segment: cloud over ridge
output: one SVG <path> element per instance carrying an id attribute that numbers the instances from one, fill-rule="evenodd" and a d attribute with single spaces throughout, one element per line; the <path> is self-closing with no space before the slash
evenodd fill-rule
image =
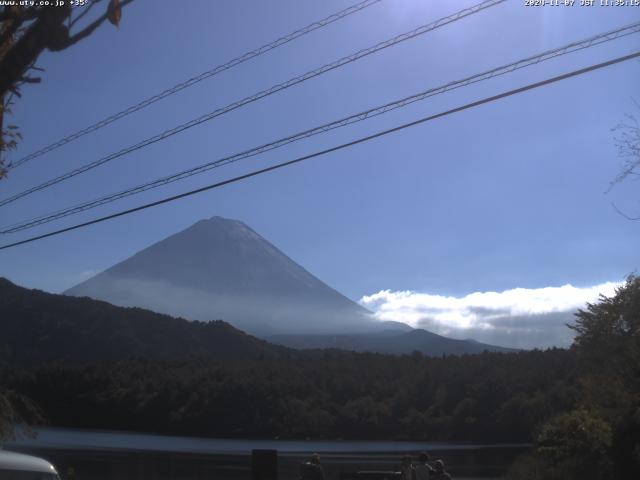
<path id="1" fill-rule="evenodd" d="M 576 287 L 568 283 L 558 287 L 528 288 L 516 288 L 498 292 L 474 292 L 461 297 L 447 296 L 416 292 L 383 290 L 359 299 L 362 305 L 375 312 L 375 316 L 382 321 L 393 320 L 403 322 L 417 328 L 424 328 L 440 334 L 458 338 L 472 338 L 480 341 L 521 348 L 568 346 L 572 338 L 572 331 L 566 327 L 566 323 L 571 322 L 576 311 L 598 300 L 600 295 L 612 296 L 620 282 L 606 282 L 588 287 Z"/>

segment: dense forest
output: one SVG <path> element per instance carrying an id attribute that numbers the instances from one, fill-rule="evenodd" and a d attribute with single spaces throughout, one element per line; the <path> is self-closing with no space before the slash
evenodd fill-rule
<path id="1" fill-rule="evenodd" d="M 143 347 L 138 355 L 81 362 L 69 352 L 58 361 L 39 362 L 17 354 L 5 355 L 0 371 L 5 397 L 25 398 L 39 407 L 41 417 L 58 426 L 149 431 L 175 434 L 237 437 L 411 439 L 486 442 L 534 442 L 533 452 L 515 465 L 510 478 L 639 478 L 640 470 L 640 277 L 630 277 L 613 298 L 601 300 L 577 314 L 573 327 L 577 336 L 572 349 L 439 357 L 429 358 L 419 353 L 399 356 L 326 350 L 303 352 L 273 347 L 260 341 L 246 358 L 211 353 L 179 351 L 172 356 L 150 356 Z M 143 344 L 155 335 L 141 336 L 122 319 L 117 331 L 105 335 L 110 342 L 122 335 L 130 344 L 132 335 Z M 50 340 L 33 337 L 30 345 L 51 345 Z M 67 350 L 85 348 L 60 339 Z M 25 407 L 23 418 L 30 416 Z"/>
<path id="2" fill-rule="evenodd" d="M 204 358 L 164 361 L 134 359 L 96 366 L 75 367 L 52 365 L 24 371 L 5 372 L 4 379 L 14 388 L 45 407 L 52 423 L 65 426 L 150 431 L 165 433 L 212 436 L 273 437 L 406 438 L 467 441 L 529 441 L 536 425 L 554 413 L 570 408 L 577 401 L 575 356 L 564 350 L 507 355 L 487 353 L 482 355 L 431 359 L 420 355 L 391 357 L 374 354 L 357 354 L 335 351 L 312 353 L 277 360 L 221 362 Z"/>

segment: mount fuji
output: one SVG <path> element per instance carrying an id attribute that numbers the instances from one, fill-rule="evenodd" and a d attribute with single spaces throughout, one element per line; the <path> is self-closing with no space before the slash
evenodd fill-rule
<path id="1" fill-rule="evenodd" d="M 222 319 L 247 332 L 259 336 L 282 334 L 316 334 L 368 332 L 381 329 L 380 322 L 376 321 L 368 310 L 344 296 L 314 276 L 241 221 L 217 217 L 197 222 L 188 228 L 152 245 L 120 263 L 66 291 L 66 295 L 89 297 L 121 306 L 146 308 L 158 312 L 194 320 Z"/>

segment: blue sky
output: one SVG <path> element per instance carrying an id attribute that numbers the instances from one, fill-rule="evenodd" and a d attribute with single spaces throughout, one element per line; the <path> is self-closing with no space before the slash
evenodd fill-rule
<path id="1" fill-rule="evenodd" d="M 634 113 L 633 98 L 639 99 L 640 62 L 633 61 L 441 119 L 313 161 L 194 197 L 75 232 L 0 252 L 0 274 L 22 285 L 59 292 L 200 219 L 218 215 L 242 220 L 324 281 L 355 300 L 385 290 L 460 297 L 476 292 L 555 287 L 568 284 L 582 288 L 621 280 L 640 265 L 640 222 L 629 222 L 614 211 L 611 202 L 628 212 L 640 212 L 639 184 L 629 181 L 604 194 L 620 167 L 611 130 L 628 113 Z M 282 92 L 0 209 L 0 222 L 4 225 L 64 207 L 245 149 L 328 121 L 613 28 L 640 20 L 640 7 L 525 7 L 523 1 L 512 0 Z M 311 0 L 184 2 L 138 0 L 124 10 L 120 29 L 105 25 L 85 41 L 61 53 L 43 53 L 39 65 L 45 69 L 42 85 L 25 86 L 13 118 L 25 137 L 14 159 L 174 84 L 345 7 L 355 2 Z M 15 170 L 0 185 L 0 195 L 4 197 L 313 68 L 478 2 L 454 1 L 385 0 L 379 4 L 209 80 Z M 196 187 L 364 135 L 537 80 L 638 50 L 640 36 L 635 35 L 418 103 L 411 107 L 113 204 L 55 224 L 59 227 Z M 5 243 L 50 230 L 54 224 L 2 237 Z"/>

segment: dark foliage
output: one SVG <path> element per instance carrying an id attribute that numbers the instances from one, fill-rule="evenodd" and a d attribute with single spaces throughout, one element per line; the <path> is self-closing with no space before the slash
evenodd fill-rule
<path id="1" fill-rule="evenodd" d="M 264 359 L 260 362 L 240 360 L 222 362 L 205 357 L 165 361 L 134 359 L 108 364 L 73 367 L 60 364 L 4 373 L 5 382 L 42 405 L 52 424 L 74 427 L 149 431 L 177 434 L 234 437 L 265 437 L 404 438 L 470 441 L 530 441 L 537 425 L 554 415 L 571 407 L 576 402 L 574 355 L 564 350 L 513 354 L 488 353 L 463 357 L 429 358 L 418 355 L 392 356 L 334 351 L 296 353 L 289 357 Z"/>
<path id="2" fill-rule="evenodd" d="M 116 360 L 134 356 L 149 358 L 164 358 L 204 354 L 216 358 L 258 358 L 282 354 L 286 349 L 272 345 L 243 333 L 223 321 L 201 322 L 192 322 L 137 308 L 124 308 L 87 298 L 70 297 L 21 288 L 4 279 L 0 279 L 0 324 L 2 331 L 0 338 L 0 362 L 25 366 L 32 366 L 56 360 L 73 364 L 109 360 Z"/>
<path id="3" fill-rule="evenodd" d="M 544 479 L 619 480 L 640 478 L 640 277 L 631 275 L 611 298 L 601 297 L 598 302 L 577 313 L 575 323 L 569 326 L 577 332 L 571 352 L 576 355 L 577 375 L 576 387 L 580 394 L 576 408 L 558 415 L 544 425 L 536 439 L 537 451 L 514 466 L 511 478 L 525 480 Z"/>

